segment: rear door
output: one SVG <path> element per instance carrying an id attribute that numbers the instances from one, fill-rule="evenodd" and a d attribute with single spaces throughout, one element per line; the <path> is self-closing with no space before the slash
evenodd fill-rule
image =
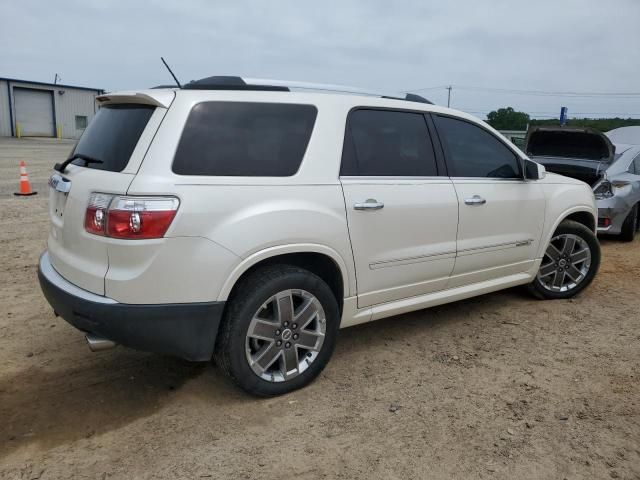
<path id="1" fill-rule="evenodd" d="M 101 108 L 86 129 L 70 155 L 81 154 L 98 159 L 103 163 L 88 163 L 80 159 L 74 160 L 62 173 L 56 172 L 51 176 L 49 198 L 51 227 L 48 243 L 49 256 L 54 268 L 71 283 L 97 294 L 104 295 L 104 278 L 108 268 L 108 239 L 85 231 L 85 213 L 92 193 L 125 194 L 166 110 L 147 104 L 124 103 L 106 105 Z"/>
<path id="2" fill-rule="evenodd" d="M 359 308 L 432 292 L 444 288 L 454 265 L 458 209 L 456 194 L 449 178 L 439 175 L 434 149 L 424 114 L 417 112 L 360 109 L 350 112 L 346 130 L 341 169 L 341 178 L 356 271 Z"/>
<path id="3" fill-rule="evenodd" d="M 546 200 L 541 186 L 536 181 L 524 181 L 521 158 L 498 137 L 487 129 L 475 123 L 459 118 L 434 114 L 434 119 L 445 154 L 448 169 L 457 193 L 459 204 L 459 222 L 457 238 L 457 256 L 452 276 L 448 284 L 448 288 L 499 278 L 528 270 L 534 262 L 544 223 Z"/>

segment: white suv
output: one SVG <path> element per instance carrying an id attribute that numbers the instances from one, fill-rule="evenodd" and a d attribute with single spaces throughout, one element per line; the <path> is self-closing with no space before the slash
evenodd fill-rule
<path id="1" fill-rule="evenodd" d="M 256 395 L 276 395 L 306 385 L 324 368 L 335 346 L 337 329 L 527 283 L 532 292 L 543 298 L 569 298 L 589 285 L 599 266 L 600 252 L 595 233 L 597 213 L 593 193 L 586 183 L 546 172 L 489 126 L 466 113 L 435 106 L 413 94 L 401 99 L 377 95 L 319 91 L 296 83 L 250 81 L 235 77 L 211 77 L 180 87 L 108 94 L 98 98 L 101 107 L 70 155 L 50 179 L 51 232 L 38 268 L 42 290 L 57 314 L 85 333 L 92 349 L 121 345 L 197 361 L 216 359 L 218 365 L 245 390 Z"/>

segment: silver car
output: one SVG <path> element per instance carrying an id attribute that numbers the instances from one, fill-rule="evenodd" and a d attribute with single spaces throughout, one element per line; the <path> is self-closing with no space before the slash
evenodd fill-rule
<path id="1" fill-rule="evenodd" d="M 524 151 L 535 161 L 544 165 L 548 171 L 579 179 L 589 184 L 593 189 L 598 204 L 598 232 L 604 234 L 619 235 L 622 240 L 632 241 L 640 226 L 640 127 L 625 127 L 609 131 L 605 134 L 589 128 L 553 127 L 531 127 L 528 132 Z"/>

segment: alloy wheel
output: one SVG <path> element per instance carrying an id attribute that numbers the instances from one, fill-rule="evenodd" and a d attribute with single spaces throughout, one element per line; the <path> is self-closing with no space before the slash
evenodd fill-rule
<path id="1" fill-rule="evenodd" d="M 577 235 L 571 234 L 563 234 L 553 237 L 545 253 L 537 278 L 541 285 L 546 289 L 553 292 L 566 292 L 575 288 L 587 277 L 591 264 L 591 251 L 586 241 Z"/>
<path id="2" fill-rule="evenodd" d="M 305 290 L 291 289 L 279 292 L 268 299 L 253 316 L 247 331 L 245 343 L 246 358 L 253 371 L 261 378 L 270 382 L 280 382 L 289 380 L 303 373 L 316 359 L 322 347 L 326 331 L 326 316 L 321 304 L 315 296 Z"/>

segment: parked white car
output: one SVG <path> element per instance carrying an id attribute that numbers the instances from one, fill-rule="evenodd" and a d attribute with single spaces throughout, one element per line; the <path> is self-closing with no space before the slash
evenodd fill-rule
<path id="1" fill-rule="evenodd" d="M 571 298 L 592 281 L 601 260 L 595 232 L 597 215 L 593 192 L 584 182 L 546 172 L 485 123 L 462 112 L 435 106 L 414 95 L 402 98 L 329 91 L 281 82 L 266 83 L 233 77 L 211 77 L 185 86 L 108 94 L 98 98 L 101 108 L 64 164 L 58 164 L 50 182 L 51 233 L 38 269 L 43 292 L 56 313 L 85 333 L 94 350 L 118 344 L 201 362 L 212 359 L 243 389 L 258 396 L 280 394 L 306 385 L 323 369 L 335 347 L 337 329 L 523 284 L 541 298 Z"/>

